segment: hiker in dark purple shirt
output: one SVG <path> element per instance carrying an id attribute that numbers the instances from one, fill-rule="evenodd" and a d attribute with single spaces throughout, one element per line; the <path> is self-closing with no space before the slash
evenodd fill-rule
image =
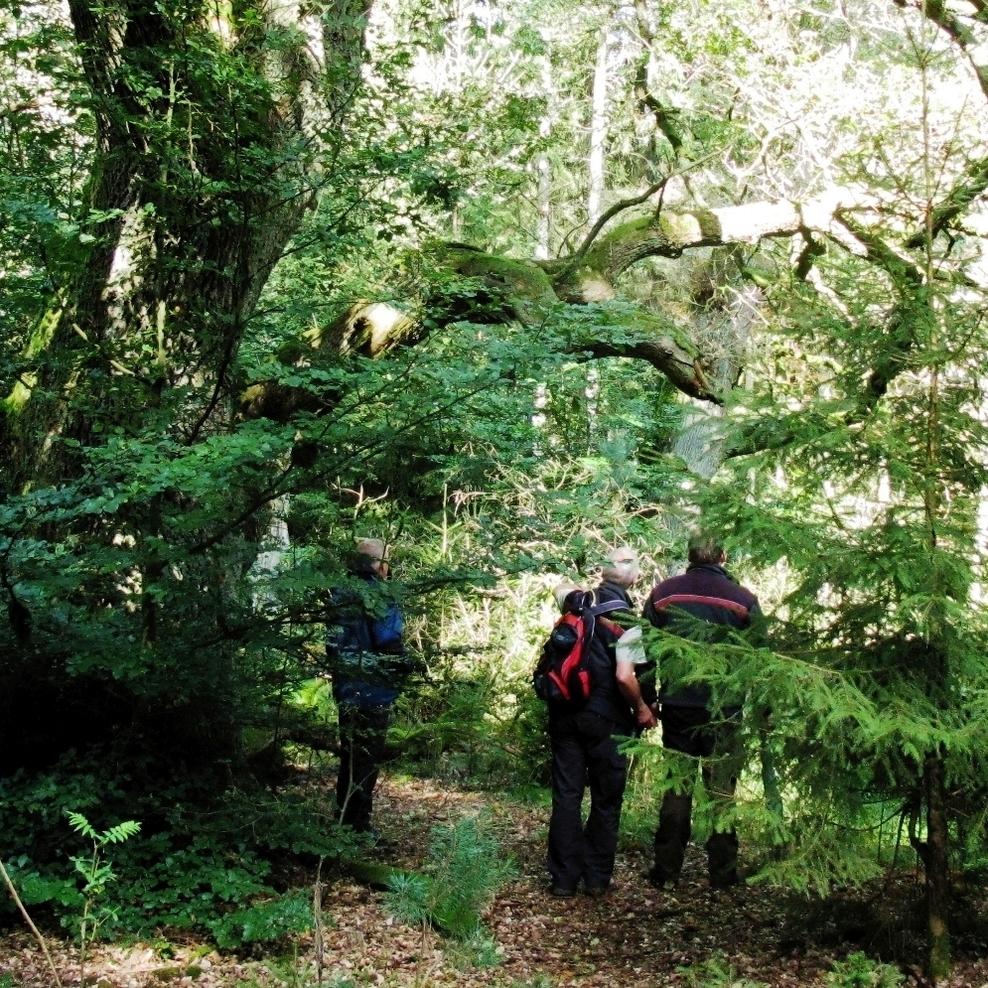
<path id="1" fill-rule="evenodd" d="M 646 603 L 643 614 L 653 625 L 694 641 L 726 641 L 735 632 L 749 627 L 760 611 L 756 596 L 736 582 L 725 570 L 726 555 L 722 546 L 709 536 L 699 535 L 689 540 L 687 572 L 665 580 L 654 587 Z M 671 691 L 662 686 L 658 701 L 664 747 L 702 760 L 701 780 L 714 800 L 730 805 L 744 756 L 735 740 L 741 713 L 741 702 L 713 705 L 710 687 L 703 683 L 693 683 Z M 657 888 L 677 883 L 691 834 L 692 798 L 689 792 L 670 790 L 663 797 L 654 844 L 654 864 L 647 876 Z M 711 888 L 737 884 L 738 840 L 733 829 L 712 832 L 706 845 Z"/>

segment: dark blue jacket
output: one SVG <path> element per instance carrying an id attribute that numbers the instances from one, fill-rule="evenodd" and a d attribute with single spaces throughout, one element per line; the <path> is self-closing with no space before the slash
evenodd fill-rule
<path id="1" fill-rule="evenodd" d="M 367 584 L 333 592 L 326 621 L 326 649 L 328 665 L 332 675 L 334 697 L 338 703 L 365 708 L 374 708 L 393 703 L 399 695 L 407 673 L 403 640 L 403 619 L 398 607 L 384 596 L 376 574 L 362 572 L 357 575 Z"/>
<path id="2" fill-rule="evenodd" d="M 718 564 L 691 565 L 685 573 L 665 580 L 654 587 L 644 608 L 644 615 L 654 626 L 667 629 L 687 639 L 716 642 L 728 640 L 731 630 L 747 629 L 760 612 L 757 597 L 740 585 Z M 669 695 L 663 688 L 659 696 L 659 703 L 675 706 L 707 707 L 712 699 L 709 686 L 697 682 Z"/>

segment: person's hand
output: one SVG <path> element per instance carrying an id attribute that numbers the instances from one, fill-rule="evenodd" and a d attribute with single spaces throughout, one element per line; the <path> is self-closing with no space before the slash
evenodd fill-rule
<path id="1" fill-rule="evenodd" d="M 636 716 L 638 726 L 642 730 L 647 730 L 655 727 L 657 723 L 655 714 L 650 707 L 643 703 L 639 709 Z"/>

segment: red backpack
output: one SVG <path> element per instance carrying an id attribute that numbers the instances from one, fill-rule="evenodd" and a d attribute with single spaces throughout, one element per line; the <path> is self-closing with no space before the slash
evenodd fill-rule
<path id="1" fill-rule="evenodd" d="M 568 600 L 567 610 L 557 621 L 543 647 L 532 676 L 535 693 L 541 699 L 549 703 L 564 704 L 574 708 L 582 707 L 589 699 L 592 685 L 589 664 L 589 646 L 599 627 L 605 628 L 619 638 L 624 629 L 601 616 L 611 611 L 627 609 L 627 604 L 620 599 L 596 604 L 593 592 L 585 592 L 574 607 Z"/>

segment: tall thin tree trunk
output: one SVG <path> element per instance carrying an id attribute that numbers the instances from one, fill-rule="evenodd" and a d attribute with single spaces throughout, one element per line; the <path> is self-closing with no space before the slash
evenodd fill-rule
<path id="1" fill-rule="evenodd" d="M 544 152 L 538 157 L 537 216 L 536 245 L 534 252 L 536 259 L 544 260 L 549 258 L 551 234 L 551 165 L 548 155 Z M 539 132 L 542 139 L 548 139 L 552 131 L 551 113 L 552 109 L 552 69 L 550 59 L 545 57 L 542 64 L 543 79 L 546 96 L 546 109 L 540 122 Z"/>
<path id="2" fill-rule="evenodd" d="M 594 75 L 589 160 L 589 186 L 587 208 L 589 225 L 595 223 L 602 213 L 605 182 L 605 146 L 607 131 L 608 34 L 606 25 L 602 29 Z"/>
<path id="3" fill-rule="evenodd" d="M 949 843 L 944 786 L 944 766 L 942 754 L 938 751 L 928 754 L 924 767 L 924 777 L 927 807 L 927 821 L 926 888 L 928 931 L 927 973 L 933 982 L 946 977 L 950 973 L 951 963 L 949 929 L 949 890 L 948 849 Z"/>

